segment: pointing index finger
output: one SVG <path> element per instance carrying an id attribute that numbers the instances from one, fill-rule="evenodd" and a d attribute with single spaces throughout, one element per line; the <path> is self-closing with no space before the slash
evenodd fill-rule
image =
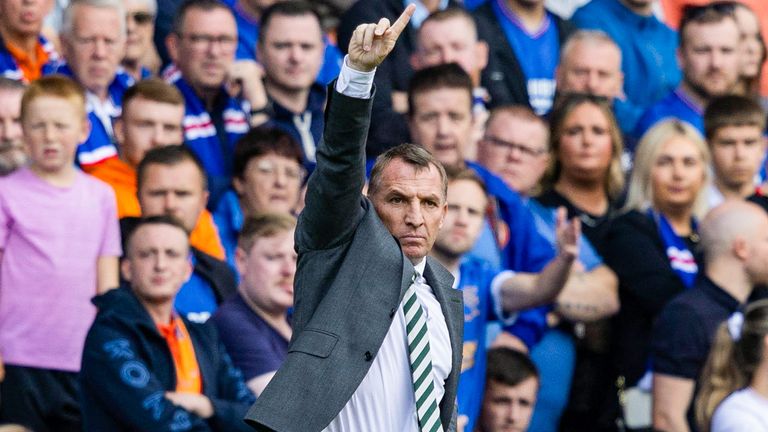
<path id="1" fill-rule="evenodd" d="M 404 29 L 410 20 L 416 8 L 415 4 L 409 4 L 404 11 L 400 16 L 392 25 L 387 31 L 387 33 L 392 34 L 397 38 Z"/>

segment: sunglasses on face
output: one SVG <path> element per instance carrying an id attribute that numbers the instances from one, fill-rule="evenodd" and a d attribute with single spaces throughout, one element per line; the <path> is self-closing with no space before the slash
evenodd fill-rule
<path id="1" fill-rule="evenodd" d="M 146 25 L 154 21 L 154 15 L 148 12 L 138 11 L 140 12 L 128 13 L 127 18 L 134 21 L 137 25 Z"/>

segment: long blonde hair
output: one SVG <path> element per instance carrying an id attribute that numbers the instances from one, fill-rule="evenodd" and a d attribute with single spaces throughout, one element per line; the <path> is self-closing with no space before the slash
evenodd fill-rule
<path id="1" fill-rule="evenodd" d="M 768 300 L 761 300 L 750 304 L 744 314 L 743 324 L 737 335 L 732 335 L 729 329 L 729 322 L 722 323 L 718 329 L 706 363 L 703 369 L 700 381 L 700 386 L 695 403 L 696 420 L 701 431 L 706 432 L 710 431 L 710 423 L 715 410 L 726 397 L 735 391 L 749 385 L 757 368 L 764 357 L 763 348 L 763 341 L 768 333 Z"/>
<path id="2" fill-rule="evenodd" d="M 692 126 L 688 123 L 677 119 L 667 119 L 657 123 L 643 135 L 636 149 L 633 168 L 629 184 L 627 197 L 624 211 L 635 210 L 644 211 L 653 206 L 652 170 L 664 144 L 677 137 L 684 138 L 694 143 L 701 155 L 704 168 L 705 181 L 698 193 L 693 206 L 693 215 L 701 219 L 707 211 L 707 184 L 709 176 L 707 167 L 709 166 L 711 157 L 708 147 L 701 134 Z"/>

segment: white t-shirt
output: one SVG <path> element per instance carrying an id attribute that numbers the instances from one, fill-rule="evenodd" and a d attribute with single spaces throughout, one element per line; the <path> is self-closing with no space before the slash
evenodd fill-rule
<path id="1" fill-rule="evenodd" d="M 717 408 L 714 413 L 711 426 L 711 432 L 768 432 L 768 399 L 756 392 L 750 387 L 736 391 L 726 398 Z"/>

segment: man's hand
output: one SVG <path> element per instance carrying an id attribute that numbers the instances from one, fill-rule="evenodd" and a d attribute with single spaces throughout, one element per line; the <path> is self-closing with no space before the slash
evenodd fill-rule
<path id="1" fill-rule="evenodd" d="M 579 248 L 579 240 L 581 233 L 580 220 L 576 217 L 572 219 L 570 223 L 567 220 L 567 212 L 566 208 L 561 206 L 557 209 L 556 222 L 556 239 L 558 255 L 568 260 L 574 260 L 578 258 Z"/>
<path id="2" fill-rule="evenodd" d="M 213 407 L 209 399 L 204 395 L 188 393 L 166 392 L 164 397 L 172 403 L 204 419 L 210 418 L 214 413 Z"/>
<path id="3" fill-rule="evenodd" d="M 377 23 L 360 24 L 353 32 L 348 50 L 348 65 L 357 71 L 366 72 L 374 70 L 387 56 L 393 49 L 400 34 L 404 30 L 415 10 L 415 5 L 410 4 L 392 26 L 387 18 L 383 18 Z"/>
<path id="4" fill-rule="evenodd" d="M 227 78 L 225 82 L 225 88 L 231 97 L 236 97 L 240 96 L 250 103 L 252 109 L 258 109 L 264 107 L 268 102 L 266 91 L 262 81 L 264 74 L 263 68 L 259 64 L 252 60 L 240 60 L 234 62 L 230 67 Z"/>

